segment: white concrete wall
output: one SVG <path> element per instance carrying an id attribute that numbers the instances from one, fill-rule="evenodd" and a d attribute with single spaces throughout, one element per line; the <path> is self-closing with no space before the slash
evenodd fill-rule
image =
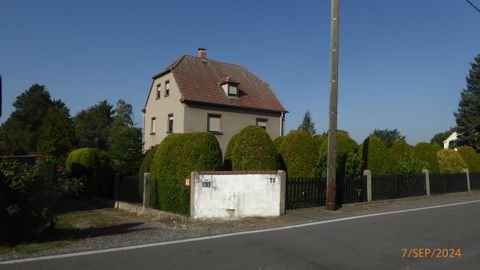
<path id="1" fill-rule="evenodd" d="M 218 172 L 202 174 L 192 173 L 191 182 L 191 218 L 196 219 L 236 219 L 248 217 L 270 217 L 283 215 L 285 211 L 285 172 L 281 171 L 277 172 L 241 172 Z"/>

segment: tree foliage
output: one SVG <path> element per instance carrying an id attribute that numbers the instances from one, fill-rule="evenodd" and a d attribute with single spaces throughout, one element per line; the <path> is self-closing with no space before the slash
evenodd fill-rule
<path id="1" fill-rule="evenodd" d="M 96 105 L 88 108 L 88 109 L 80 111 L 74 118 L 74 124 L 79 148 L 80 147 L 92 147 L 104 150 L 108 150 L 109 148 L 108 142 L 113 121 L 113 106 L 109 104 L 106 100 L 100 102 Z"/>
<path id="2" fill-rule="evenodd" d="M 304 131 L 311 135 L 313 135 L 317 132 L 316 131 L 314 126 L 315 124 L 312 119 L 309 111 L 307 109 L 307 112 L 305 114 L 302 122 L 298 128 L 298 130 Z"/>
<path id="3" fill-rule="evenodd" d="M 480 154 L 475 152 L 475 151 L 472 147 L 468 146 L 462 146 L 457 149 L 458 152 L 465 162 L 470 172 L 480 172 Z"/>
<path id="4" fill-rule="evenodd" d="M 133 127 L 134 125 L 133 112 L 133 106 L 122 99 L 120 99 L 116 102 L 116 106 L 114 110 L 113 119 L 112 125 L 114 129 L 117 128 L 129 127 Z"/>
<path id="5" fill-rule="evenodd" d="M 52 100 L 49 93 L 43 85 L 34 84 L 27 90 L 17 97 L 13 105 L 15 109 L 10 116 L 2 126 L 2 134 L 0 134 L 2 142 L 4 154 L 8 155 L 21 154 L 32 154 L 36 152 L 39 134 L 39 130 L 43 122 L 45 116 L 49 108 L 54 105 L 62 106 L 64 104 L 60 101 L 56 101 Z"/>
<path id="6" fill-rule="evenodd" d="M 383 141 L 384 143 L 387 147 L 391 147 L 396 140 L 405 140 L 405 136 L 401 135 L 401 134 L 397 129 L 389 130 L 391 129 L 387 129 L 379 130 L 381 129 L 376 129 L 369 135 L 371 136 L 375 136 Z"/>
<path id="7" fill-rule="evenodd" d="M 75 132 L 72 119 L 70 118 L 69 111 L 66 107 L 51 106 L 46 115 L 39 131 L 39 138 L 37 144 L 37 152 L 41 154 L 50 156 L 60 161 L 64 161 L 67 155 L 75 146 Z"/>
<path id="8" fill-rule="evenodd" d="M 118 171 L 125 175 L 133 175 L 137 173 L 141 162 L 143 157 L 142 150 L 143 146 L 142 139 L 142 132 L 140 128 L 132 127 L 118 127 L 112 131 L 109 142 L 111 148 L 110 153 L 111 157 L 115 163 L 117 171 Z"/>
<path id="9" fill-rule="evenodd" d="M 475 59 L 471 66 L 468 77 L 466 78 L 467 86 L 461 93 L 461 95 L 457 111 L 454 115 L 456 119 L 458 137 L 456 141 L 457 146 L 467 145 L 473 147 L 478 152 L 480 152 L 480 54 L 475 57 Z"/>

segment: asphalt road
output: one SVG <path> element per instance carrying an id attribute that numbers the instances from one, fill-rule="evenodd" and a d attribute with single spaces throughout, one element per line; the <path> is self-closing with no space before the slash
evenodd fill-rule
<path id="1" fill-rule="evenodd" d="M 261 232 L 224 236 L 217 238 L 166 244 L 158 246 L 112 251 L 102 253 L 5 264 L 0 264 L 0 269 L 66 269 L 70 270 L 83 269 L 210 269 L 263 269 L 376 269 L 480 269 L 480 200 L 468 203 L 452 205 L 446 207 L 430 208 L 404 212 L 403 211 L 319 222 L 313 225 Z M 433 258 L 412 258 L 425 256 L 426 250 L 421 248 L 439 248 Z M 437 258 L 447 255 L 442 249 L 446 249 L 453 258 Z M 453 249 L 455 253 L 451 254 L 449 249 Z"/>

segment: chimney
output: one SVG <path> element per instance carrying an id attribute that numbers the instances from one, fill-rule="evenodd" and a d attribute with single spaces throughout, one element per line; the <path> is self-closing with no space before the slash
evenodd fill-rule
<path id="1" fill-rule="evenodd" d="M 198 48 L 198 57 L 204 60 L 208 59 L 207 58 L 207 49 L 203 48 Z"/>

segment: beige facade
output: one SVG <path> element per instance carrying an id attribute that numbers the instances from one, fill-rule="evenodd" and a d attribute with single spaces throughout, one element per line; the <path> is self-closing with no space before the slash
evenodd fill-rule
<path id="1" fill-rule="evenodd" d="M 173 116 L 173 128 L 172 133 L 181 133 L 185 132 L 184 124 L 185 106 L 184 104 L 180 102 L 181 96 L 177 85 L 171 73 L 169 73 L 153 80 L 145 108 L 144 117 L 144 149 L 147 150 L 158 144 L 169 134 L 168 130 L 169 124 L 169 117 Z M 167 81 L 169 84 L 169 92 L 166 96 L 166 89 Z M 157 98 L 157 90 L 161 91 L 160 94 Z M 159 90 L 156 86 L 160 86 Z"/>
<path id="2" fill-rule="evenodd" d="M 173 116 L 173 133 L 198 132 L 205 132 L 209 131 L 208 121 L 210 116 L 218 117 L 220 126 L 218 132 L 213 132 L 218 140 L 223 154 L 232 136 L 236 134 L 249 125 L 265 125 L 267 133 L 274 139 L 283 134 L 283 122 L 282 113 L 236 108 L 223 107 L 212 105 L 198 105 L 186 104 L 181 102 L 181 97 L 176 81 L 170 72 L 163 76 L 155 79 L 152 84 L 147 102 L 145 107 L 144 120 L 144 149 L 145 151 L 160 143 L 170 132 L 168 132 L 169 124 L 169 117 Z M 169 82 L 169 95 L 165 96 L 166 87 L 166 82 Z M 161 91 L 158 99 L 157 91 Z"/>

